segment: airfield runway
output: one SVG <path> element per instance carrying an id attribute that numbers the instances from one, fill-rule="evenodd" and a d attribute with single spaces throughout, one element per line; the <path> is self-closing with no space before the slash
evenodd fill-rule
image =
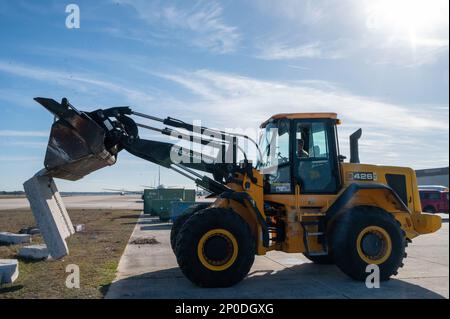
<path id="1" fill-rule="evenodd" d="M 83 196 L 64 196 L 63 200 L 67 208 L 80 209 L 142 209 L 143 205 L 140 195 L 87 195 Z M 28 200 L 24 197 L 10 198 L 0 198 L 0 210 L 8 210 L 20 208 L 29 208 Z"/>
<path id="2" fill-rule="evenodd" d="M 136 225 L 130 241 L 137 238 L 154 238 L 160 243 L 152 245 L 148 244 L 142 245 L 128 244 L 120 261 L 115 281 L 110 286 L 106 298 L 252 298 L 256 299 L 281 298 L 449 298 L 449 239 L 448 214 L 443 216 L 443 228 L 436 233 L 419 237 L 407 248 L 408 257 L 398 275 L 387 282 L 382 282 L 380 288 L 368 289 L 365 284 L 351 280 L 335 266 L 311 264 L 302 254 L 288 254 L 280 252 L 271 252 L 264 256 L 257 256 L 248 277 L 236 286 L 230 288 L 212 289 L 199 288 L 190 283 L 182 274 L 178 267 L 169 242 L 170 224 L 161 222 L 156 218 L 142 215 Z M 67 208 L 106 209 L 142 209 L 142 202 L 139 195 L 107 195 L 103 196 L 72 196 L 64 197 Z M 0 211 L 28 207 L 26 198 L 0 199 Z"/>

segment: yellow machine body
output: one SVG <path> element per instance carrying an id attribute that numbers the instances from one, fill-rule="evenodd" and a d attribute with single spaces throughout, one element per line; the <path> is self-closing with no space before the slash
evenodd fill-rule
<path id="1" fill-rule="evenodd" d="M 355 174 L 371 174 L 371 180 L 357 179 L 359 185 L 389 185 L 386 176 L 390 174 L 404 177 L 406 186 L 403 200 L 404 205 L 390 188 L 363 188 L 356 191 L 348 202 L 338 210 L 344 213 L 352 207 L 363 206 L 371 206 L 379 208 L 393 215 L 405 233 L 407 240 L 411 240 L 419 235 L 435 232 L 441 227 L 441 220 L 439 216 L 422 212 L 415 171 L 411 168 L 340 162 L 339 167 L 339 175 L 341 179 L 341 189 L 335 194 L 301 194 L 300 185 L 295 186 L 295 194 L 264 194 L 263 176 L 260 171 L 253 169 L 252 175 L 256 180 L 255 184 L 246 174 L 236 176 L 239 182 L 231 183 L 226 186 L 234 190 L 248 193 L 265 220 L 269 217 L 264 212 L 264 201 L 280 204 L 283 208 L 279 215 L 272 218 L 281 219 L 284 225 L 285 237 L 282 242 L 273 243 L 266 248 L 263 244 L 262 227 L 256 216 L 255 208 L 250 205 L 228 198 L 218 198 L 212 206 L 232 209 L 248 223 L 256 240 L 257 254 L 262 255 L 271 250 L 278 250 L 290 253 L 305 253 L 304 229 L 301 225 L 301 221 L 313 221 L 325 216 L 334 203 L 343 195 L 350 186 L 356 182 L 354 178 Z M 341 124 L 334 113 L 296 113 L 294 114 L 279 114 L 270 119 L 277 119 L 282 118 L 293 119 L 330 118 Z M 321 246 L 317 238 L 312 238 L 309 242 L 309 250 L 319 250 Z"/>

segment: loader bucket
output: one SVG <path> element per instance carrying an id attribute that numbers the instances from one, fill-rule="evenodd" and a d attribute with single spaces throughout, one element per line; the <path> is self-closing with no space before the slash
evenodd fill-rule
<path id="1" fill-rule="evenodd" d="M 52 125 L 44 162 L 45 168 L 24 183 L 24 189 L 34 216 L 50 254 L 55 259 L 62 258 L 68 254 L 69 250 L 66 241 L 75 231 L 63 201 L 54 182 L 53 177 L 71 180 L 77 180 L 92 172 L 109 165 L 113 165 L 116 160 L 116 156 L 105 149 L 105 129 L 95 121 L 90 113 L 77 111 L 65 98 L 59 103 L 52 99 L 44 98 L 35 98 L 35 100 L 56 116 L 56 120 Z"/>
<path id="2" fill-rule="evenodd" d="M 52 99 L 44 98 L 35 98 L 35 100 L 56 116 L 57 120 L 52 125 L 44 163 L 48 176 L 74 181 L 80 179 L 90 173 L 106 166 L 113 165 L 116 161 L 116 156 L 107 151 L 104 144 L 105 138 L 105 130 L 94 120 L 90 117 L 88 113 L 78 111 L 64 99 L 59 103 Z"/>

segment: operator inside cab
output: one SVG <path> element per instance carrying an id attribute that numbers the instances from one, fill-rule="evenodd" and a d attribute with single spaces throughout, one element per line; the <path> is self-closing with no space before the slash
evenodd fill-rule
<path id="1" fill-rule="evenodd" d="M 302 139 L 297 139 L 297 156 L 300 158 L 304 158 L 309 157 L 309 153 L 304 150 L 304 140 Z"/>

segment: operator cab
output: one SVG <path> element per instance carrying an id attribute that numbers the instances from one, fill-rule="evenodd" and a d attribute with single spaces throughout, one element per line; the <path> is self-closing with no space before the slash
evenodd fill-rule
<path id="1" fill-rule="evenodd" d="M 292 114 L 279 114 L 272 117 L 261 125 L 261 131 L 259 147 L 262 154 L 258 162 L 257 167 L 264 176 L 265 194 L 294 194 L 296 185 L 300 186 L 300 194 L 335 194 L 339 191 L 341 184 L 339 165 L 339 150 L 336 125 L 340 123 L 335 113 L 296 113 Z"/>

